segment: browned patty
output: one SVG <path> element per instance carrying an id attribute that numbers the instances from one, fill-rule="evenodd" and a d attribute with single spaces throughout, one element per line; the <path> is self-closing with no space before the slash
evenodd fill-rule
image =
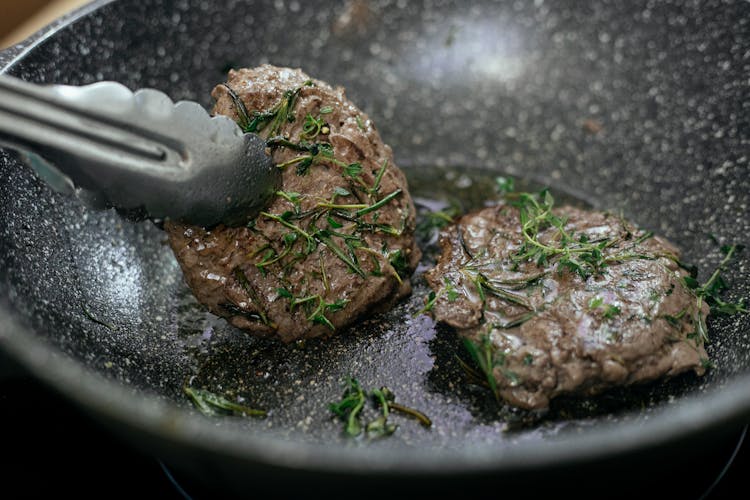
<path id="1" fill-rule="evenodd" d="M 243 103 L 250 121 L 280 104 L 289 108 L 258 131 L 262 137 L 284 138 L 271 147 L 272 159 L 283 171 L 280 191 L 250 227 L 230 228 L 221 226 L 210 229 L 168 222 L 165 226 L 172 247 L 184 273 L 185 280 L 199 301 L 234 325 L 258 336 L 275 336 L 285 341 L 331 334 L 365 316 L 388 308 L 411 291 L 409 278 L 421 256 L 413 236 L 415 225 L 415 211 L 404 175 L 393 162 L 392 150 L 383 142 L 369 117 L 346 99 L 343 88 L 334 88 L 297 70 L 266 65 L 256 68 L 230 71 L 227 84 L 215 87 L 212 94 L 216 102 L 213 113 L 226 115 L 242 122 L 232 91 Z"/>
<path id="2" fill-rule="evenodd" d="M 551 211 L 564 222 L 563 230 L 574 239 L 566 244 L 572 248 L 603 244 L 601 268 L 584 267 L 582 271 L 561 264 L 560 254 L 540 263 L 520 256 L 525 250 L 518 208 L 504 203 L 465 215 L 441 233 L 442 254 L 436 266 L 425 274 L 436 295 L 431 314 L 439 321 L 452 325 L 485 362 L 478 363 L 499 397 L 513 405 L 529 409 L 547 408 L 550 399 L 565 393 L 595 394 L 609 387 L 648 381 L 690 370 L 702 375 L 707 356 L 696 325 L 700 315 L 705 319 L 709 309 L 704 303 L 699 311 L 695 295 L 683 283 L 684 272 L 677 264 L 678 249 L 659 237 L 649 237 L 628 222 L 610 214 L 565 207 Z M 551 248 L 561 248 L 561 232 L 553 226 L 538 231 L 538 242 Z M 579 263 L 589 256 L 573 253 Z"/>

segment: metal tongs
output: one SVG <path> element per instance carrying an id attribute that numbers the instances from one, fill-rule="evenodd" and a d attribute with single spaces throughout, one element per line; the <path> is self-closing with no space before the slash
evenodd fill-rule
<path id="1" fill-rule="evenodd" d="M 169 218 L 203 226 L 244 224 L 259 211 L 278 185 L 281 176 L 267 154 L 265 142 L 256 134 L 245 134 L 230 118 L 222 116 L 211 117 L 203 107 L 192 101 L 173 102 L 165 93 L 152 89 L 142 89 L 135 92 L 116 82 L 101 82 L 84 86 L 38 85 L 0 74 L 0 145 L 21 151 L 22 157 L 47 183 L 58 191 L 76 193 L 88 202 L 98 206 L 111 206 L 126 212 L 145 212 L 145 216 L 155 220 Z"/>

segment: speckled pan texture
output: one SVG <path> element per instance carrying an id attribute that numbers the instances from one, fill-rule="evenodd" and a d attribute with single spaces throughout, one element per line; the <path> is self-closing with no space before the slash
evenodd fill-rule
<path id="1" fill-rule="evenodd" d="M 60 24 L 49 37 L 35 40 L 17 59 L 6 53 L 7 73 L 35 82 L 83 84 L 110 78 L 133 88 L 152 87 L 210 106 L 210 88 L 225 79 L 226 69 L 267 63 L 297 67 L 318 78 L 347 87 L 348 96 L 370 115 L 410 180 L 416 196 L 435 195 L 431 182 L 467 168 L 454 189 L 470 193 L 489 171 L 531 180 L 600 208 L 616 211 L 680 244 L 686 261 L 698 264 L 704 280 L 721 258 L 717 243 L 750 243 L 750 175 L 750 4 L 741 1 L 651 2 L 512 1 L 508 2 L 379 1 L 365 2 L 143 0 L 106 3 Z M 607 454 L 678 438 L 750 415 L 750 315 L 711 319 L 708 351 L 716 366 L 703 378 L 687 374 L 668 382 L 609 392 L 593 399 L 561 399 L 541 418 L 497 407 L 487 392 L 468 384 L 455 356 L 461 346 L 452 334 L 419 315 L 427 289 L 420 268 L 415 278 L 415 294 L 388 314 L 376 316 L 330 340 L 291 345 L 253 339 L 208 313 L 191 298 L 163 233 L 149 222 L 131 223 L 111 211 L 92 211 L 76 200 L 53 193 L 8 152 L 0 152 L 0 340 L 7 350 L 44 378 L 94 412 L 143 435 L 158 435 L 171 442 L 244 461 L 294 466 L 299 469 L 392 470 L 502 469 Z M 388 439 L 348 443 L 326 406 L 341 395 L 343 378 L 351 373 L 366 387 L 389 386 L 399 401 L 425 411 L 435 422 L 430 430 L 397 415 L 398 431 Z M 271 410 L 267 419 L 203 420 L 180 391 L 191 377 L 194 385 L 245 398 L 249 404 Z M 726 274 L 732 286 L 731 299 L 750 295 L 749 251 L 743 252 Z"/>

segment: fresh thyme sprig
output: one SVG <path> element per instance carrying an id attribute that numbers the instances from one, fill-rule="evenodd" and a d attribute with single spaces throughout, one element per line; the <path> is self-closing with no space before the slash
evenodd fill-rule
<path id="1" fill-rule="evenodd" d="M 341 400 L 337 402 L 329 404 L 329 410 L 345 422 L 344 432 L 351 437 L 357 437 L 361 432 L 362 428 L 359 419 L 359 415 L 364 407 L 366 399 L 365 394 L 357 380 L 348 376 L 346 383 L 346 388 Z"/>
<path id="2" fill-rule="evenodd" d="M 328 326 L 331 330 L 335 330 L 334 326 L 325 314 L 336 312 L 342 310 L 349 300 L 344 299 L 338 299 L 333 302 L 326 302 L 322 296 L 318 294 L 301 297 L 295 297 L 290 291 L 285 288 L 277 288 L 279 296 L 289 299 L 290 305 L 290 312 L 298 306 L 306 307 L 307 320 Z M 315 307 L 307 307 L 311 305 Z"/>
<path id="3" fill-rule="evenodd" d="M 510 204 L 518 208 L 523 242 L 520 248 L 512 257 L 515 262 L 534 262 L 541 267 L 556 264 L 557 272 L 561 274 L 566 271 L 576 274 L 586 281 L 590 276 L 601 274 L 610 264 L 632 259 L 652 259 L 656 257 L 647 254 L 630 252 L 630 250 L 652 236 L 652 232 L 643 232 L 628 248 L 612 254 L 606 254 L 605 250 L 621 242 L 620 237 L 602 239 L 591 242 L 586 234 L 574 235 L 566 230 L 567 219 L 553 213 L 554 199 L 546 188 L 537 194 L 527 193 L 513 193 L 505 195 Z M 547 234 L 546 243 L 541 238 L 550 228 L 552 234 Z"/>
<path id="4" fill-rule="evenodd" d="M 238 124 L 245 133 L 260 133 L 270 126 L 267 137 L 272 137 L 277 135 L 284 124 L 295 120 L 293 109 L 297 98 L 301 90 L 305 86 L 311 86 L 314 84 L 310 81 L 306 81 L 302 86 L 286 90 L 279 101 L 269 109 L 262 111 L 255 111 L 249 113 L 244 103 L 229 85 L 223 84 L 232 100 L 238 115 Z"/>
<path id="5" fill-rule="evenodd" d="M 729 288 L 721 273 L 725 271 L 728 263 L 737 252 L 742 250 L 744 246 L 735 244 L 720 247 L 724 257 L 707 281 L 703 285 L 699 285 L 697 279 L 690 275 L 683 277 L 684 284 L 693 291 L 696 298 L 696 311 L 693 320 L 697 333 L 704 341 L 708 341 L 708 331 L 705 317 L 702 312 L 703 303 L 704 301 L 709 305 L 711 313 L 729 315 L 739 313 L 748 313 L 743 297 L 737 303 L 726 302 L 719 296 Z"/>
<path id="6" fill-rule="evenodd" d="M 329 410 L 345 423 L 344 430 L 345 434 L 351 437 L 357 437 L 364 432 L 371 439 L 392 435 L 397 429 L 397 425 L 390 423 L 389 418 L 393 410 L 416 419 L 423 426 L 429 428 L 432 424 L 432 420 L 420 411 L 400 404 L 395 401 L 395 396 L 391 390 L 386 387 L 381 387 L 368 392 L 363 390 L 358 380 L 350 376 L 345 379 L 345 391 L 340 401 L 329 404 Z M 363 427 L 359 420 L 364 409 L 368 395 L 380 410 L 380 416 L 370 421 Z"/>

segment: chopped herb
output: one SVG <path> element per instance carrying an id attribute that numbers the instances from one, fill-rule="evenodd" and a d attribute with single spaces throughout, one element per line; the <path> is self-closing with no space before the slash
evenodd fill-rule
<path id="1" fill-rule="evenodd" d="M 256 305 L 258 317 L 262 323 L 273 328 L 276 328 L 276 324 L 270 321 L 264 312 L 258 296 L 248 279 L 243 270 L 238 267 L 236 267 L 233 272 L 235 278 L 248 295 L 252 302 Z"/>
<path id="2" fill-rule="evenodd" d="M 321 230 L 315 233 L 315 238 L 326 246 L 341 260 L 349 266 L 349 268 L 362 277 L 366 277 L 366 274 L 352 256 L 348 254 L 337 244 L 334 241 L 329 235 L 330 231 Z"/>
<path id="3" fill-rule="evenodd" d="M 681 311 L 674 315 L 664 314 L 658 317 L 663 319 L 673 326 L 679 329 L 682 318 L 683 318 L 689 309 L 685 308 L 681 310 Z"/>
<path id="4" fill-rule="evenodd" d="M 379 191 L 381 182 L 388 165 L 388 161 L 389 160 L 385 159 L 382 164 L 377 174 L 374 182 L 372 187 L 367 191 L 371 194 L 375 194 Z"/>
<path id="5" fill-rule="evenodd" d="M 596 309 L 602 305 L 603 304 L 603 300 L 602 298 L 597 296 L 589 301 L 589 309 Z"/>
<path id="6" fill-rule="evenodd" d="M 417 316 L 424 314 L 432 310 L 437 300 L 441 294 L 437 294 L 433 291 L 430 291 L 429 293 L 424 307 L 414 315 Z M 441 289 L 441 293 L 442 291 L 444 289 Z"/>
<path id="7" fill-rule="evenodd" d="M 369 392 L 370 397 L 380 411 L 380 415 L 366 424 L 363 429 L 369 438 L 377 438 L 391 435 L 397 430 L 397 426 L 388 421 L 393 410 L 417 419 L 424 427 L 430 427 L 433 423 L 425 414 L 417 410 L 395 402 L 395 396 L 391 390 L 386 387 L 382 387 Z M 356 437 L 362 434 L 363 428 L 360 422 L 367 398 L 368 393 L 363 390 L 359 382 L 354 377 L 347 377 L 345 391 L 340 401 L 329 404 L 330 411 L 345 423 L 344 432 L 351 437 Z"/>
<path id="8" fill-rule="evenodd" d="M 444 282 L 447 298 L 449 302 L 455 302 L 459 298 L 460 294 L 456 289 L 454 285 L 448 277 L 444 277 Z"/>
<path id="9" fill-rule="evenodd" d="M 421 425 L 425 427 L 431 427 L 432 423 L 431 419 L 423 413 L 415 409 L 408 407 L 402 405 L 392 400 L 389 404 L 391 410 L 397 411 L 413 417 L 418 420 Z"/>
<path id="10" fill-rule="evenodd" d="M 268 412 L 264 410 L 251 408 L 242 404 L 231 401 L 222 396 L 206 390 L 193 388 L 185 384 L 183 390 L 190 398 L 198 410 L 206 416 L 220 416 L 229 415 L 244 416 L 265 417 Z"/>
<path id="11" fill-rule="evenodd" d="M 528 366 L 529 364 L 530 366 L 533 362 L 533 355 L 529 353 L 528 353 L 524 356 L 523 360 L 523 364 Z"/>
<path id="12" fill-rule="evenodd" d="M 344 172 L 345 176 L 353 178 L 357 177 L 361 174 L 362 168 L 361 164 L 356 162 L 348 164 L 344 168 Z"/>
<path id="13" fill-rule="evenodd" d="M 506 289 L 499 282 L 489 279 L 485 274 L 481 272 L 475 267 L 468 264 L 460 270 L 475 286 L 478 294 L 483 303 L 486 301 L 486 292 L 497 297 L 522 306 L 528 309 L 534 309 L 527 297 Z"/>
<path id="14" fill-rule="evenodd" d="M 349 191 L 342 187 L 337 186 L 334 190 L 334 195 L 339 196 L 350 196 L 351 194 Z"/>
<path id="15" fill-rule="evenodd" d="M 471 356 L 473 360 L 485 376 L 488 385 L 497 398 L 498 392 L 497 382 L 494 375 L 494 367 L 496 363 L 494 357 L 494 348 L 488 335 L 483 335 L 480 339 L 479 343 L 476 343 L 472 340 L 468 338 L 463 339 L 464 346 Z"/>
<path id="16" fill-rule="evenodd" d="M 329 215 L 326 219 L 330 227 L 334 229 L 339 229 L 343 227 L 343 224 L 342 224 L 334 219 L 330 216 Z"/>
<path id="17" fill-rule="evenodd" d="M 439 230 L 448 225 L 454 223 L 454 218 L 459 214 L 459 210 L 457 206 L 451 206 L 442 210 L 432 211 L 424 213 L 420 213 L 420 217 L 416 226 L 416 236 L 422 241 L 427 242 L 431 241 L 436 237 Z"/>
<path id="18" fill-rule="evenodd" d="M 725 301 L 719 296 L 729 287 L 720 273 L 726 270 L 726 266 L 735 253 L 743 249 L 742 245 L 725 245 L 720 248 L 725 256 L 707 281 L 701 287 L 692 275 L 683 277 L 683 281 L 688 288 L 692 290 L 696 298 L 696 312 L 693 319 L 697 332 L 704 341 L 708 340 L 706 320 L 702 312 L 702 305 L 704 300 L 709 305 L 711 313 L 722 314 L 748 313 L 743 297 L 735 303 Z"/>
<path id="19" fill-rule="evenodd" d="M 604 314 L 604 318 L 609 319 L 613 319 L 613 318 L 621 313 L 621 309 L 617 306 L 612 304 L 607 304 L 605 308 Z"/>
<path id="20" fill-rule="evenodd" d="M 323 114 L 329 114 L 333 112 L 333 107 L 331 106 L 325 106 L 320 109 L 320 113 Z"/>
<path id="21" fill-rule="evenodd" d="M 377 202 L 371 205 L 361 209 L 357 211 L 355 215 L 358 217 L 377 210 L 387 204 L 401 193 L 403 189 L 398 188 Z"/>
<path id="22" fill-rule="evenodd" d="M 295 208 L 295 211 L 299 212 L 300 208 L 300 203 L 303 195 L 297 192 L 276 191 L 277 196 L 281 197 L 293 204 Z"/>
<path id="23" fill-rule="evenodd" d="M 255 265 L 260 271 L 263 276 L 266 276 L 267 271 L 266 270 L 266 266 L 270 265 L 270 264 L 277 259 L 273 259 L 277 254 L 273 248 L 267 248 L 263 254 L 260 261 L 255 264 Z"/>
<path id="24" fill-rule="evenodd" d="M 245 132 L 250 132 L 259 133 L 271 125 L 266 137 L 272 137 L 278 135 L 282 126 L 286 123 L 294 121 L 293 109 L 297 98 L 302 87 L 296 87 L 298 88 L 286 90 L 278 103 L 268 110 L 264 111 L 254 111 L 251 119 L 248 125 L 244 129 Z"/>
<path id="25" fill-rule="evenodd" d="M 342 310 L 349 301 L 346 299 L 338 299 L 333 302 L 326 302 L 322 296 L 317 294 L 301 297 L 296 297 L 286 288 L 277 289 L 279 296 L 288 299 L 290 303 L 289 309 L 292 311 L 298 306 L 302 306 L 305 310 L 308 321 L 319 324 L 323 324 L 332 330 L 336 330 L 334 326 L 325 314 L 336 312 Z"/>
<path id="26" fill-rule="evenodd" d="M 617 306 L 612 304 L 604 304 L 604 300 L 598 296 L 591 299 L 588 305 L 590 310 L 603 309 L 603 317 L 606 319 L 612 319 L 621 313 L 621 309 Z"/>
<path id="27" fill-rule="evenodd" d="M 408 264 L 409 264 L 405 254 L 401 249 L 398 249 L 394 251 L 388 251 L 386 254 L 389 262 L 399 276 L 407 276 L 409 268 Z"/>
<path id="28" fill-rule="evenodd" d="M 506 323 L 497 324 L 493 323 L 492 326 L 493 328 L 502 329 L 507 329 L 514 328 L 521 325 L 532 318 L 537 315 L 537 311 L 531 311 L 510 319 Z"/>
<path id="29" fill-rule="evenodd" d="M 244 132 L 249 132 L 250 121 L 249 114 L 246 107 L 244 103 L 229 85 L 225 84 L 221 84 L 227 91 L 230 97 L 233 102 L 235 109 L 238 115 L 238 119 L 237 123 Z"/>
<path id="30" fill-rule="evenodd" d="M 345 423 L 344 431 L 348 436 L 355 437 L 361 433 L 362 429 L 361 425 L 359 421 L 359 416 L 365 404 L 366 396 L 359 383 L 356 379 L 349 377 L 346 383 L 346 388 L 341 400 L 337 402 L 329 404 L 329 409 Z"/>
<path id="31" fill-rule="evenodd" d="M 527 193 L 511 193 L 506 196 L 510 203 L 519 209 L 519 216 L 522 228 L 523 243 L 513 257 L 516 262 L 535 262 L 539 267 L 556 264 L 558 274 L 568 271 L 585 280 L 594 275 L 602 274 L 609 264 L 632 259 L 655 259 L 650 255 L 630 252 L 633 247 L 651 237 L 653 233 L 645 232 L 629 247 L 613 255 L 606 255 L 605 250 L 616 244 L 618 240 L 609 238 L 598 241 L 591 241 L 583 234 L 576 238 L 565 229 L 568 220 L 553 213 L 554 199 L 546 188 L 537 194 Z M 548 243 L 543 243 L 540 239 L 541 234 L 548 230 L 554 231 L 547 239 Z M 625 221 L 622 228 L 627 229 Z"/>
<path id="32" fill-rule="evenodd" d="M 515 191 L 514 182 L 514 178 L 499 176 L 495 178 L 495 187 L 497 192 L 502 194 L 511 193 Z"/>
<path id="33" fill-rule="evenodd" d="M 360 116 L 358 115 L 355 117 L 357 125 L 361 132 L 365 130 L 365 126 Z"/>
<path id="34" fill-rule="evenodd" d="M 330 128 L 324 119 L 319 115 L 315 117 L 308 113 L 306 116 L 302 132 L 299 138 L 306 140 L 310 140 L 315 139 L 319 134 L 326 135 L 330 132 Z M 320 113 L 324 113 L 322 109 Z"/>
<path id="35" fill-rule="evenodd" d="M 111 324 L 100 320 L 93 315 L 83 303 L 79 303 L 85 316 L 91 321 L 102 326 L 103 326 L 112 331 L 114 331 L 117 329 Z"/>
<path id="36" fill-rule="evenodd" d="M 394 433 L 397 429 L 397 425 L 388 422 L 388 418 L 390 413 L 390 404 L 394 398 L 393 394 L 386 386 L 379 389 L 374 389 L 371 393 L 372 398 L 381 409 L 381 415 L 367 424 L 366 429 L 368 436 L 373 438 L 388 436 Z"/>

